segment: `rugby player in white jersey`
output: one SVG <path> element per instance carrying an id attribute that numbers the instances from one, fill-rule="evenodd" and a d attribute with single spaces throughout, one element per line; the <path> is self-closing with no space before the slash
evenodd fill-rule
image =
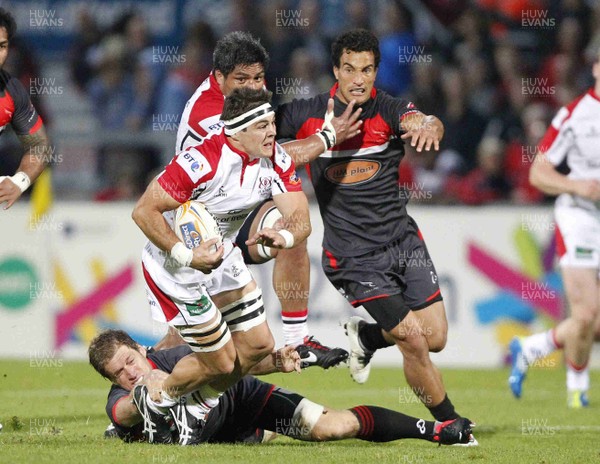
<path id="1" fill-rule="evenodd" d="M 197 390 L 202 400 L 200 407 L 206 412 L 216 405 L 221 394 L 273 351 L 273 338 L 266 321 L 261 293 L 244 262 L 239 248 L 232 243 L 247 214 L 270 196 L 283 216 L 282 228 L 264 228 L 248 239 L 248 245 L 260 243 L 276 249 L 290 248 L 306 239 L 311 231 L 307 202 L 292 159 L 275 141 L 274 112 L 270 105 L 270 93 L 265 90 L 237 89 L 226 99 L 223 110 L 224 130 L 207 137 L 200 144 L 177 155 L 159 176 L 152 181 L 133 210 L 133 219 L 149 240 L 144 248 L 142 259 L 148 297 L 154 318 L 176 328 L 194 353 L 179 361 L 167 379 L 144 379 L 145 384 L 134 392 L 134 398 L 146 415 L 143 420 L 154 427 L 159 426 L 160 419 L 184 394 Z M 201 202 L 217 219 L 223 234 L 223 244 L 217 246 L 217 239 L 210 240 L 193 249 L 187 249 L 172 230 L 174 210 L 190 199 Z"/>
<path id="2" fill-rule="evenodd" d="M 595 86 L 558 111 L 539 146 L 539 153 L 530 169 L 530 183 L 545 193 L 558 196 L 555 205 L 557 252 L 571 315 L 551 330 L 523 338 L 515 338 L 511 341 L 512 367 L 509 384 L 514 396 L 520 398 L 528 366 L 556 349 L 564 347 L 567 366 L 567 405 L 572 408 L 588 407 L 589 373 L 588 365 L 594 337 L 600 339 L 600 283 L 599 279 L 600 263 L 600 62 L 598 56 L 592 68 Z M 569 167 L 569 174 L 563 174 L 558 169 L 563 166 Z"/>
<path id="3" fill-rule="evenodd" d="M 310 335 L 307 322 L 310 279 L 310 265 L 305 241 L 288 250 L 279 250 L 257 245 L 246 245 L 246 239 L 255 233 L 260 224 L 274 222 L 280 215 L 272 200 L 267 197 L 247 218 L 239 233 L 236 243 L 240 248 L 246 264 L 261 264 L 274 258 L 273 287 L 280 301 L 285 344 L 294 346 L 301 356 L 303 367 L 317 365 L 326 368 L 337 365 L 348 357 L 348 353 L 340 348 L 329 348 Z M 221 129 L 223 125 L 221 114 L 225 99 L 235 88 L 246 88 L 259 89 L 264 88 L 265 71 L 269 61 L 268 54 L 260 42 L 248 33 L 236 31 L 228 34 L 218 41 L 213 54 L 213 70 L 209 76 L 197 89 L 186 105 L 181 118 L 177 135 L 176 149 L 178 154 L 190 147 L 194 146 L 212 133 Z M 360 112 L 353 114 L 351 104 L 347 111 L 331 121 L 328 126 L 304 140 L 289 142 L 285 147 L 288 152 L 300 146 L 310 153 L 320 153 L 337 140 L 342 142 L 347 136 L 356 134 L 361 123 L 356 121 Z M 159 348 L 171 346 L 178 341 L 170 339 L 160 344 Z M 282 291 L 291 287 L 292 291 Z"/>

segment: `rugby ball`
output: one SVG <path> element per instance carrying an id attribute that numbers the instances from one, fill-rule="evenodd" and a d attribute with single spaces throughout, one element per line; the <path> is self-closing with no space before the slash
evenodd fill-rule
<path id="1" fill-rule="evenodd" d="M 184 243 L 187 248 L 192 249 L 200 245 L 203 242 L 215 238 L 219 239 L 218 245 L 222 244 L 222 235 L 217 222 L 213 215 L 205 208 L 203 204 L 196 201 L 191 200 L 179 206 L 175 213 L 174 226 L 174 231 L 178 238 Z"/>

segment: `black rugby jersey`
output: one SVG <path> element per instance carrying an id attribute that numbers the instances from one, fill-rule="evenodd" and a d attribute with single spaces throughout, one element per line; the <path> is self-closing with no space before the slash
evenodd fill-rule
<path id="1" fill-rule="evenodd" d="M 316 194 L 325 229 L 323 247 L 336 256 L 358 256 L 374 250 L 402 237 L 408 223 L 405 196 L 400 197 L 398 183 L 398 166 L 404 154 L 404 141 L 398 137 L 404 133 L 400 127 L 400 122 L 406 115 L 419 112 L 411 102 L 395 98 L 373 87 L 370 99 L 361 106 L 362 110 L 360 117 L 363 122 L 360 134 L 337 145 L 322 154 L 307 166 Z M 277 136 L 283 141 L 306 138 L 322 127 L 329 97 L 335 98 L 334 115 L 340 116 L 348 106 L 334 96 L 337 90 L 337 83 L 330 91 L 309 99 L 296 99 L 279 107 L 276 114 Z"/>
<path id="2" fill-rule="evenodd" d="M 38 130 L 42 125 L 42 120 L 36 111 L 32 103 L 26 90 L 18 79 L 11 76 L 8 72 L 0 69 L 0 133 L 3 132 L 7 124 L 10 124 L 17 135 L 27 135 L 32 134 Z"/>

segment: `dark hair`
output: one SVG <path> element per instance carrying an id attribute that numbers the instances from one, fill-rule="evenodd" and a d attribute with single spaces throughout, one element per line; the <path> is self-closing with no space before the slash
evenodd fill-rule
<path id="1" fill-rule="evenodd" d="M 98 335 L 92 340 L 88 349 L 89 361 L 96 371 L 104 377 L 112 381 L 110 374 L 106 370 L 106 365 L 113 357 L 118 349 L 124 345 L 136 350 L 140 347 L 125 331 L 111 329 L 103 332 Z"/>
<path id="2" fill-rule="evenodd" d="M 15 34 L 17 29 L 17 26 L 13 16 L 9 12 L 2 8 L 0 8 L 0 27 L 4 27 L 7 32 L 8 40 L 11 41 Z"/>
<path id="3" fill-rule="evenodd" d="M 221 120 L 226 121 L 232 119 L 244 113 L 265 103 L 271 102 L 272 92 L 263 89 L 239 88 L 234 90 L 230 95 L 226 97 L 222 113 L 221 114 Z"/>
<path id="4" fill-rule="evenodd" d="M 332 44 L 331 49 L 332 66 L 339 68 L 341 64 L 341 57 L 345 50 L 355 52 L 371 51 L 374 55 L 374 60 L 375 68 L 378 68 L 380 57 L 379 42 L 376 36 L 370 31 L 363 29 L 355 29 L 338 36 Z"/>
<path id="5" fill-rule="evenodd" d="M 258 40 L 248 33 L 239 31 L 235 31 L 226 35 L 217 42 L 213 54 L 213 66 L 215 70 L 219 70 L 226 78 L 238 65 L 249 65 L 257 63 L 261 64 L 266 71 L 269 63 L 269 56 L 265 49 Z"/>

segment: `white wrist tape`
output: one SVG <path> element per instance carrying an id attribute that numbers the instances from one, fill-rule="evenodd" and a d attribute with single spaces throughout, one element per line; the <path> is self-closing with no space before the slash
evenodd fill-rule
<path id="1" fill-rule="evenodd" d="M 289 231 L 285 229 L 283 229 L 278 231 L 279 234 L 283 236 L 285 243 L 284 248 L 289 249 L 287 248 L 292 248 L 294 245 L 294 238 L 293 234 Z"/>
<path id="2" fill-rule="evenodd" d="M 14 175 L 8 178 L 22 191 L 20 192 L 25 192 L 30 185 L 31 185 L 31 181 L 29 177 L 25 172 L 19 171 Z"/>
<path id="3" fill-rule="evenodd" d="M 189 249 L 181 242 L 177 242 L 172 248 L 170 252 L 170 256 L 181 266 L 189 266 L 192 261 L 193 257 L 193 250 Z"/>
<path id="4" fill-rule="evenodd" d="M 331 148 L 336 144 L 336 140 L 337 136 L 335 129 L 331 122 L 334 116 L 333 112 L 326 113 L 324 118 L 324 122 L 321 129 L 315 134 L 320 137 L 325 146 L 325 150 L 329 150 Z"/>

